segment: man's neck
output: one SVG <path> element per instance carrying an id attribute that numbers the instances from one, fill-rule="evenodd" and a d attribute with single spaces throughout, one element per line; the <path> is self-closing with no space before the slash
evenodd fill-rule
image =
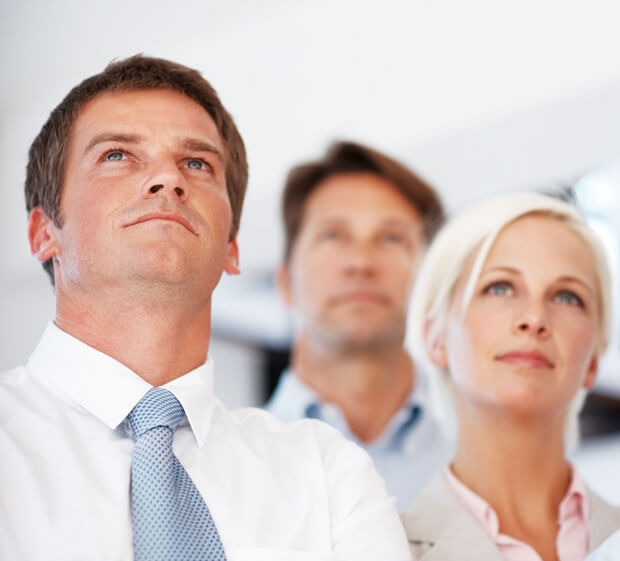
<path id="1" fill-rule="evenodd" d="M 201 302 L 185 303 L 180 300 L 162 299 L 153 300 L 129 298 L 123 299 L 101 297 L 95 305 L 57 295 L 56 325 L 73 336 L 122 363 L 150 384 L 160 386 L 200 366 L 206 359 L 210 335 L 210 300 L 206 299 Z"/>
<path id="2" fill-rule="evenodd" d="M 395 413 L 402 407 L 414 385 L 414 369 L 412 360 L 402 347 L 389 349 L 322 353 L 315 350 L 303 339 L 296 342 L 293 352 L 292 366 L 296 376 L 316 392 L 322 400 L 338 406 L 346 419 L 350 429 L 361 441 L 368 442 L 378 438 Z"/>

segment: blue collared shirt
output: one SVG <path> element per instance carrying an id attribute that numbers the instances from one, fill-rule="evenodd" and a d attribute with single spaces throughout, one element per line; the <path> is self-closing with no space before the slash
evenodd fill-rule
<path id="1" fill-rule="evenodd" d="M 434 474 L 442 468 L 451 458 L 453 446 L 444 435 L 438 421 L 432 413 L 428 398 L 426 378 L 417 370 L 416 386 L 402 407 L 396 412 L 379 437 L 369 443 L 361 442 L 351 431 L 343 414 L 337 406 L 321 401 L 318 395 L 288 369 L 283 374 L 273 396 L 264 407 L 281 420 L 287 422 L 303 418 L 316 418 L 329 424 L 366 450 L 372 458 L 379 473 L 385 480 L 389 493 L 396 497 L 399 510 L 404 510 L 412 506 L 419 493 Z"/>

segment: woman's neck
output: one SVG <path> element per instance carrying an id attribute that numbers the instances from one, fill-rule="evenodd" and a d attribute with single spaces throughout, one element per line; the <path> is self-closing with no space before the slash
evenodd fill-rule
<path id="1" fill-rule="evenodd" d="M 451 467 L 455 476 L 493 508 L 498 517 L 500 532 L 530 544 L 546 559 L 555 559 L 555 546 L 559 505 L 568 491 L 572 475 L 571 468 L 564 455 L 564 419 L 541 418 L 510 416 L 504 411 L 492 410 L 474 411 L 459 405 L 459 437 L 456 455 Z"/>

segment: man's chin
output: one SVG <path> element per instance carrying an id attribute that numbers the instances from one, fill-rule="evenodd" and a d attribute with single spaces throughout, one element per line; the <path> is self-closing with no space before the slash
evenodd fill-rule
<path id="1" fill-rule="evenodd" d="M 187 262 L 176 260 L 164 259 L 160 261 L 152 261 L 148 259 L 140 259 L 126 264 L 122 275 L 127 283 L 133 281 L 145 283 L 151 282 L 172 283 L 182 282 L 195 275 L 195 273 Z"/>
<path id="2" fill-rule="evenodd" d="M 360 329 L 358 325 L 356 329 L 333 331 L 330 333 L 325 333 L 322 338 L 327 342 L 330 347 L 349 352 L 367 352 L 373 350 L 378 350 L 402 346 L 404 338 L 404 330 L 384 329 Z"/>

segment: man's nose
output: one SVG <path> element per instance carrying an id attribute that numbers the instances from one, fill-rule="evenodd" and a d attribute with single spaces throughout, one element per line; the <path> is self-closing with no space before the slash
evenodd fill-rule
<path id="1" fill-rule="evenodd" d="M 351 243 L 348 249 L 345 259 L 345 270 L 346 274 L 351 275 L 372 276 L 376 271 L 376 257 L 370 244 L 362 242 Z"/>
<path id="2" fill-rule="evenodd" d="M 162 197 L 167 197 L 177 199 L 183 202 L 187 199 L 189 192 L 188 185 L 183 174 L 172 157 L 168 158 L 162 158 L 158 161 L 154 162 L 143 188 L 143 195 L 145 198 Z"/>
<path id="3" fill-rule="evenodd" d="M 166 185 L 165 185 L 161 183 L 153 185 L 148 189 L 151 194 L 155 194 L 163 189 L 166 189 Z M 172 189 L 176 195 L 180 198 L 182 198 L 185 194 L 185 190 L 181 187 L 177 186 Z"/>

